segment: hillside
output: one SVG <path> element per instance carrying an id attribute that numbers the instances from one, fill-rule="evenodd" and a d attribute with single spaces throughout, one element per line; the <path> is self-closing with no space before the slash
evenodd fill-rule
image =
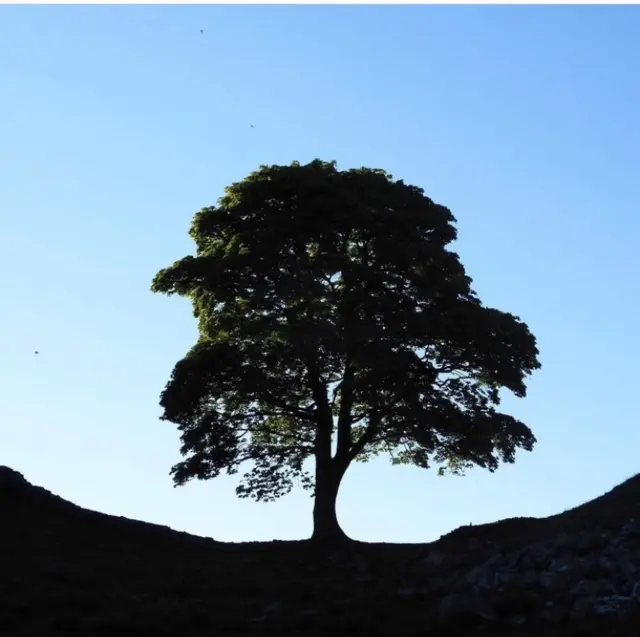
<path id="1" fill-rule="evenodd" d="M 142 636 L 237 637 L 259 635 L 290 636 L 395 635 L 524 636 L 572 635 L 622 637 L 640 636 L 640 477 L 635 476 L 606 494 L 575 509 L 544 519 L 515 519 L 474 527 L 461 527 L 432 544 L 402 545 L 355 543 L 338 551 L 317 551 L 305 542 L 227 544 L 174 531 L 168 528 L 85 510 L 27 481 L 21 474 L 3 466 L 0 471 L 0 633 L 4 636 Z"/>

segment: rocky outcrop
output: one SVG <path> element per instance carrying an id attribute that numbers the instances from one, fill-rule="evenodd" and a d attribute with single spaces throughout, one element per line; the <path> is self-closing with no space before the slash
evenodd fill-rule
<path id="1" fill-rule="evenodd" d="M 620 620 L 626 615 L 640 615 L 640 521 L 631 518 L 615 531 L 595 526 L 574 534 L 560 532 L 544 540 L 529 544 L 515 550 L 503 551 L 496 545 L 490 554 L 472 567 L 468 566 L 469 552 L 479 548 L 479 542 L 472 537 L 467 540 L 467 545 L 459 547 L 458 555 L 447 555 L 436 548 L 424 559 L 425 571 L 429 573 L 428 590 L 439 594 L 436 612 L 441 621 L 454 622 L 474 619 L 525 627 L 530 622 L 554 625 L 585 621 L 594 618 Z M 399 594 L 406 597 L 425 595 L 425 587 L 403 587 Z M 445 576 L 438 575 L 448 564 L 449 570 Z M 629 634 L 640 635 L 640 622 L 636 631 Z"/>

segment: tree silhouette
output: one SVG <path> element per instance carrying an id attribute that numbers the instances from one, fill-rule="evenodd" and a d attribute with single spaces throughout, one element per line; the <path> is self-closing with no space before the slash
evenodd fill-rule
<path id="1" fill-rule="evenodd" d="M 364 168 L 339 172 L 335 163 L 316 160 L 307 165 L 265 166 L 227 189 L 217 205 L 196 213 L 189 233 L 197 245 L 195 256 L 188 256 L 156 274 L 152 291 L 189 297 L 200 329 L 197 343 L 176 366 L 161 398 L 164 419 L 176 424 L 181 432 L 183 460 L 171 469 L 175 484 L 235 473 L 245 461 L 252 465 L 237 490 L 238 496 L 269 502 L 289 492 L 297 480 L 314 495 L 314 541 L 346 540 L 336 516 L 336 497 L 349 464 L 388 452 L 394 464 L 438 465 L 440 472 L 460 473 L 475 465 L 494 471 L 501 462 L 513 463 L 517 447 L 531 451 L 536 439 L 526 424 L 497 411 L 501 387 L 525 397 L 525 378 L 540 367 L 535 337 L 517 317 L 481 304 L 457 255 L 446 247 L 457 238 L 452 212 L 426 197 L 421 189 L 396 181 L 384 171 Z M 307 458 L 315 459 L 315 476 L 306 472 L 302 465 Z"/>

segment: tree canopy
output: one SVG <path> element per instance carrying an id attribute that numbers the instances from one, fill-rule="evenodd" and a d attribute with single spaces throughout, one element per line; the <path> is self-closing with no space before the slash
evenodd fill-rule
<path id="1" fill-rule="evenodd" d="M 157 274 L 151 290 L 189 298 L 200 330 L 197 343 L 176 365 L 161 398 L 164 419 L 177 425 L 181 433 L 183 460 L 171 469 L 175 485 L 237 472 L 246 461 L 251 465 L 236 493 L 269 502 L 289 492 L 297 479 L 315 495 L 314 538 L 341 535 L 335 515 L 335 498 L 349 463 L 387 452 L 393 462 L 460 473 L 475 465 L 494 471 L 501 462 L 513 463 L 517 449 L 531 450 L 536 438 L 526 424 L 497 410 L 502 387 L 521 398 L 526 394 L 525 379 L 540 366 L 535 337 L 517 316 L 482 305 L 457 254 L 447 247 L 456 239 L 455 219 L 450 210 L 426 197 L 422 189 L 392 178 L 386 171 L 365 168 L 339 171 L 335 162 L 314 161 L 306 165 L 264 166 L 226 189 L 218 204 L 195 213 L 190 232 L 197 250 Z M 302 463 L 309 458 L 315 459 L 315 476 L 306 472 Z"/>

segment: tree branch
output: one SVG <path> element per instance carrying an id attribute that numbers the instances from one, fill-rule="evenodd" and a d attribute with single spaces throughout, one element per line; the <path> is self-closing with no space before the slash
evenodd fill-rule
<path id="1" fill-rule="evenodd" d="M 294 417 L 313 422 L 315 417 L 309 411 L 282 404 L 282 402 L 270 392 L 264 389 L 263 394 L 276 408 L 283 410 L 283 415 L 293 416 Z"/>
<path id="2" fill-rule="evenodd" d="M 374 440 L 377 433 L 378 433 L 382 418 L 380 413 L 375 409 L 371 411 L 367 428 L 359 440 L 356 441 L 351 448 L 348 455 L 349 463 L 353 460 L 362 452 L 364 448 Z"/>
<path id="3" fill-rule="evenodd" d="M 337 443 L 336 458 L 348 458 L 351 444 L 352 411 L 353 403 L 353 392 L 354 370 L 347 360 L 345 367 L 345 371 L 343 379 L 340 385 L 340 408 L 338 422 Z"/>

